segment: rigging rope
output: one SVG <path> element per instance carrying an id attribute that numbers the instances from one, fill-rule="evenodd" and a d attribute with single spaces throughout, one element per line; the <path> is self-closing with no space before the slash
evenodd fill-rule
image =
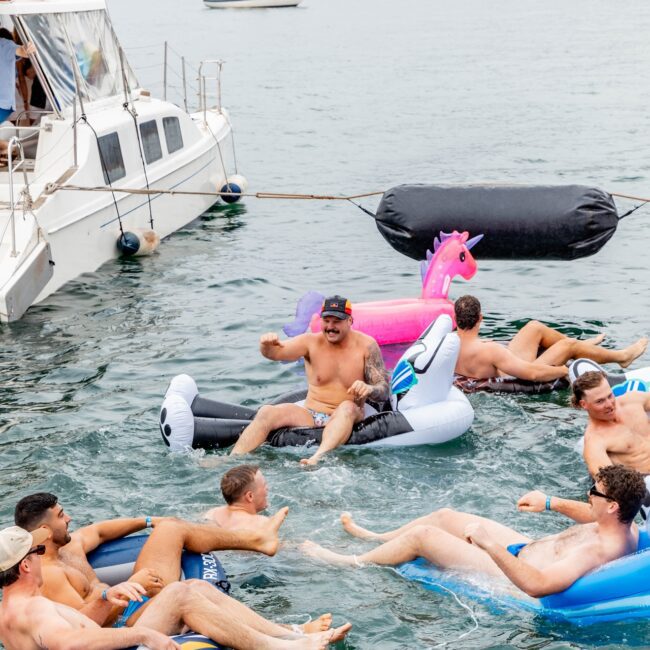
<path id="1" fill-rule="evenodd" d="M 227 196 L 238 196 L 265 199 L 310 200 L 340 200 L 351 201 L 355 199 L 384 195 L 383 191 L 371 192 L 347 196 L 288 193 L 259 192 L 253 193 L 245 193 L 210 191 L 197 191 L 164 189 L 122 188 L 102 186 L 90 186 L 62 185 L 55 183 L 51 183 L 46 186 L 46 193 L 50 194 L 60 190 L 73 191 L 103 192 L 124 193 L 147 195 L 167 194 L 174 196 L 212 196 L 216 197 Z"/>

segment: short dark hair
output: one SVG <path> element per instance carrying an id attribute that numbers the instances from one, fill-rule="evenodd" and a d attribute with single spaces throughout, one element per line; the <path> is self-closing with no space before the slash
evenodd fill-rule
<path id="1" fill-rule="evenodd" d="M 607 379 L 605 372 L 595 370 L 586 372 L 581 375 L 573 382 L 572 387 L 571 405 L 576 408 L 579 408 L 579 403 L 584 397 L 586 391 L 595 388 L 600 385 L 603 379 Z"/>
<path id="2" fill-rule="evenodd" d="M 0 572 L 0 589 L 8 586 L 14 583 L 19 579 L 20 575 L 20 562 L 15 565 L 4 571 Z"/>
<path id="3" fill-rule="evenodd" d="M 221 488 L 222 494 L 227 504 L 231 504 L 235 502 L 245 493 L 247 489 L 254 480 L 256 474 L 259 470 L 259 465 L 248 465 L 244 464 L 231 469 L 222 477 L 221 484 Z"/>
<path id="4" fill-rule="evenodd" d="M 466 330 L 472 329 L 478 322 L 481 315 L 481 306 L 479 300 L 473 296 L 469 295 L 463 295 L 455 301 L 454 308 L 457 329 Z"/>
<path id="5" fill-rule="evenodd" d="M 2 38 L 8 40 L 14 41 L 14 38 L 12 34 L 8 29 L 4 28 L 0 28 L 0 38 Z"/>
<path id="6" fill-rule="evenodd" d="M 58 502 L 58 497 L 50 493 L 43 492 L 29 495 L 23 498 L 17 503 L 14 513 L 14 520 L 16 525 L 29 531 L 33 530 L 42 524 L 45 518 L 47 511 L 55 506 Z"/>
<path id="7" fill-rule="evenodd" d="M 595 477 L 595 481 L 602 482 L 606 494 L 619 505 L 618 519 L 624 523 L 631 523 L 637 514 L 647 494 L 647 489 L 643 476 L 637 471 L 618 464 L 601 467 Z"/>

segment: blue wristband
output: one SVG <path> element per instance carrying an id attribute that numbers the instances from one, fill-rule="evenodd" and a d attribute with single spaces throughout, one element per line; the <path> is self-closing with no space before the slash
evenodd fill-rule
<path id="1" fill-rule="evenodd" d="M 551 496 L 547 496 L 546 500 L 546 504 L 545 509 L 548 511 L 552 510 L 551 509 Z"/>
<path id="2" fill-rule="evenodd" d="M 151 528 L 152 526 L 152 520 L 151 516 L 146 516 L 145 519 L 145 524 L 146 528 Z"/>
<path id="3" fill-rule="evenodd" d="M 107 601 L 108 600 L 107 595 L 107 589 L 105 589 L 102 591 L 101 598 L 105 601 Z"/>

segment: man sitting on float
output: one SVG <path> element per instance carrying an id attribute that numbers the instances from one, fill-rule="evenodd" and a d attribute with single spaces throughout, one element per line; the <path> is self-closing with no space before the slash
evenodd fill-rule
<path id="1" fill-rule="evenodd" d="M 494 577 L 506 577 L 518 588 L 529 595 L 538 598 L 563 591 L 588 572 L 607 563 L 637 550 L 639 531 L 633 521 L 646 494 L 645 483 L 640 473 L 616 464 L 600 469 L 588 494 L 589 504 L 549 497 L 538 491 L 527 493 L 518 502 L 519 510 L 537 512 L 545 509 L 558 511 L 579 523 L 560 533 L 534 540 L 510 528 L 486 518 L 449 509 L 442 509 L 410 522 L 398 529 L 380 534 L 356 526 L 348 512 L 341 517 L 346 532 L 361 538 L 386 542 L 369 552 L 359 555 L 344 555 L 327 550 L 312 542 L 304 542 L 303 549 L 307 554 L 333 564 L 352 567 L 373 564 L 394 566 L 422 557 L 440 568 L 468 570 Z"/>
<path id="2" fill-rule="evenodd" d="M 283 626 L 267 621 L 242 604 L 224 594 L 206 580 L 191 580 L 178 583 L 181 572 L 181 554 L 184 548 L 197 554 L 226 549 L 251 550 L 273 556 L 279 547 L 278 531 L 287 514 L 288 508 L 283 508 L 270 518 L 266 526 L 251 530 L 228 531 L 212 523 L 197 524 L 173 518 L 145 517 L 104 521 L 83 527 L 71 534 L 67 531 L 71 520 L 54 494 L 38 493 L 20 499 L 15 509 L 15 524 L 30 532 L 45 529 L 47 533 L 44 543 L 42 580 L 38 592 L 52 601 L 71 607 L 100 625 L 131 627 L 142 619 L 144 625 L 159 628 L 151 622 L 165 620 L 171 634 L 185 622 L 195 631 L 230 647 L 245 648 L 275 647 L 272 637 L 296 640 L 283 647 L 313 647 L 299 644 L 301 634 L 307 633 L 313 642 L 312 632 L 322 629 L 322 618 L 304 625 L 292 633 Z M 124 584 L 111 587 L 101 583 L 86 556 L 101 544 L 141 530 L 146 527 L 154 528 L 136 561 L 129 585 L 135 584 L 144 597 L 130 598 L 126 603 Z M 349 626 L 343 626 L 324 638 L 323 646 L 348 632 Z"/>
<path id="3" fill-rule="evenodd" d="M 458 334 L 461 344 L 460 351 L 456 365 L 456 373 L 467 378 L 484 379 L 501 376 L 510 376 L 525 380 L 540 382 L 566 377 L 568 370 L 564 364 L 569 360 L 581 357 L 590 359 L 599 363 L 617 363 L 622 367 L 626 367 L 646 350 L 647 338 L 641 338 L 634 344 L 622 350 L 610 350 L 597 345 L 603 340 L 603 334 L 588 340 L 573 339 L 535 320 L 529 321 L 506 346 L 496 342 L 480 340 L 479 332 L 483 318 L 480 303 L 477 298 L 467 295 L 457 299 L 454 306 Z M 540 348 L 545 350 L 539 355 Z"/>
<path id="4" fill-rule="evenodd" d="M 343 444 L 349 439 L 354 425 L 363 419 L 366 399 L 382 402 L 389 398 L 388 377 L 378 344 L 372 337 L 352 329 L 352 307 L 348 300 L 340 296 L 334 296 L 324 300 L 321 310 L 322 331 L 316 334 L 309 332 L 281 342 L 275 333 L 264 334 L 260 340 L 260 352 L 268 359 L 279 361 L 294 361 L 304 358 L 308 392 L 304 405 L 290 404 L 266 405 L 260 408 L 252 423 L 245 428 L 230 454 L 235 455 L 248 453 L 263 444 L 271 431 L 284 427 L 324 427 L 320 446 L 310 458 L 301 460 L 302 465 L 315 465 L 324 454 Z"/>
<path id="5" fill-rule="evenodd" d="M 181 646 L 167 636 L 188 627 L 226 646 L 241 650 L 280 649 L 310 650 L 321 648 L 344 637 L 350 626 L 310 635 L 291 634 L 287 630 L 265 620 L 203 581 L 175 582 L 164 587 L 134 625 L 125 629 L 101 628 L 95 621 L 76 609 L 44 597 L 42 591 L 44 577 L 41 562 L 46 550 L 45 542 L 51 531 L 44 527 L 36 528 L 32 534 L 15 525 L 0 531 L 0 586 L 3 597 L 0 606 L 0 639 L 7 650 L 69 650 L 73 648 L 101 648 L 105 650 L 117 650 L 141 644 L 152 650 L 180 650 Z M 138 583 L 120 583 L 111 588 L 111 601 L 126 598 L 142 598 L 143 588 Z"/>

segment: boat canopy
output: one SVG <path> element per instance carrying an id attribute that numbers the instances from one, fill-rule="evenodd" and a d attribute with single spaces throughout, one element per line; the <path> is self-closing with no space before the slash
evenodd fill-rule
<path id="1" fill-rule="evenodd" d="M 120 46 L 105 9 L 35 13 L 31 11 L 21 13 L 21 6 L 31 8 L 32 3 L 16 2 L 14 6 L 13 18 L 28 40 L 34 43 L 37 50 L 36 59 L 59 110 L 72 105 L 75 97 L 75 85 L 79 85 L 79 94 L 84 101 L 93 101 L 121 94 L 124 90 L 122 67 L 120 60 Z M 137 79 L 123 55 L 123 67 L 129 88 L 134 89 L 138 87 Z"/>

